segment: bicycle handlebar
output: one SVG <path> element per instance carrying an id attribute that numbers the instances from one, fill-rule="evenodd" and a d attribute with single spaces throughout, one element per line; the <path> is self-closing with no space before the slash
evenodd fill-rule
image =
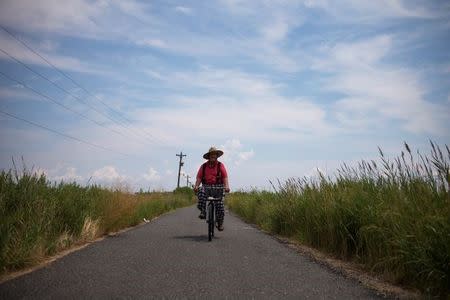
<path id="1" fill-rule="evenodd" d="M 227 189 L 225 187 L 215 186 L 206 186 L 202 185 L 202 187 L 206 190 L 223 190 L 223 194 L 228 193 L 230 192 L 225 190 Z M 197 191 L 194 193 L 196 194 L 199 192 Z"/>

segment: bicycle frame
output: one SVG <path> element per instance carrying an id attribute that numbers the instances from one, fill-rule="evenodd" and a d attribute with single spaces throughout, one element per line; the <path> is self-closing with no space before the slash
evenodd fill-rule
<path id="1" fill-rule="evenodd" d="M 206 221 L 208 225 L 208 240 L 211 241 L 214 236 L 215 216 L 215 204 L 214 202 L 222 201 L 222 200 L 224 196 L 224 188 L 209 187 L 204 189 L 207 195 L 214 195 L 212 196 L 208 196 L 207 199 L 207 214 Z"/>

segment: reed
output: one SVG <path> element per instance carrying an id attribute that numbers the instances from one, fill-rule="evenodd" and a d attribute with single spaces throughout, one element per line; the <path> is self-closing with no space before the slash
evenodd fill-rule
<path id="1" fill-rule="evenodd" d="M 342 165 L 333 176 L 325 176 L 319 173 L 317 178 L 292 178 L 274 185 L 275 192 L 252 191 L 247 193 L 234 193 L 227 199 L 228 207 L 249 222 L 255 223 L 269 231 L 297 239 L 306 244 L 332 254 L 342 259 L 354 261 L 365 266 L 368 270 L 380 274 L 389 281 L 417 288 L 426 294 L 445 296 L 449 294 L 450 280 L 450 151 L 447 145 L 444 152 L 437 144 L 431 142 L 431 151 L 429 155 L 413 152 L 407 143 L 398 157 L 390 159 L 379 149 L 380 157 L 379 161 L 361 161 L 355 166 Z"/>

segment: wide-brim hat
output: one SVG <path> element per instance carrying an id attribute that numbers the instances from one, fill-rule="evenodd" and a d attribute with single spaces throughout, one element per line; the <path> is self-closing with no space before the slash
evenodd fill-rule
<path id="1" fill-rule="evenodd" d="M 209 159 L 210 154 L 215 153 L 217 154 L 217 157 L 219 157 L 223 155 L 224 153 L 223 151 L 218 149 L 214 147 L 211 147 L 208 151 L 208 152 L 203 155 L 204 160 L 205 159 Z"/>

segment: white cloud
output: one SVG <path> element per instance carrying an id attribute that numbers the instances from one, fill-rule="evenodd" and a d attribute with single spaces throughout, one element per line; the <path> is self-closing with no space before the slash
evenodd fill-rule
<path id="1" fill-rule="evenodd" d="M 88 65 L 74 57 L 59 55 L 49 51 L 55 50 L 47 43 L 39 44 L 28 41 L 25 42 L 33 49 L 38 49 L 39 53 L 57 67 L 61 69 L 80 72 L 99 73 L 101 72 L 91 65 Z M 0 42 L 1 48 L 15 58 L 25 63 L 49 67 L 48 64 L 39 57 L 14 40 L 3 31 L 1 31 L 0 38 Z M 2 52 L 0 52 L 0 59 L 13 61 L 12 59 Z"/>
<path id="2" fill-rule="evenodd" d="M 236 151 L 242 148 L 242 146 L 241 142 L 237 139 L 234 138 L 234 139 L 227 140 L 223 146 L 222 147 L 223 149 L 231 151 Z"/>
<path id="3" fill-rule="evenodd" d="M 186 96 L 170 95 L 172 105 L 176 105 L 177 109 L 169 106 L 141 109 L 133 112 L 144 128 L 152 128 L 153 132 L 159 132 L 171 141 L 181 143 L 192 143 L 191 137 L 194 132 L 197 138 L 209 139 L 220 135 L 226 138 L 238 137 L 250 141 L 276 141 L 297 139 L 308 135 L 325 136 L 334 130 L 327 122 L 325 110 L 308 99 L 294 98 L 289 98 L 279 95 L 279 86 L 266 79 L 258 77 L 239 71 L 207 68 L 196 72 L 165 74 L 164 77 L 172 79 L 166 83 L 172 87 L 185 91 L 194 88 L 200 88 L 208 93 L 204 96 L 190 97 Z M 214 116 L 214 122 L 205 121 L 205 116 Z"/>
<path id="4" fill-rule="evenodd" d="M 83 0 L 70 0 L 62 2 L 53 0 L 29 1 L 25 0 L 6 0 L 0 2 L 0 24 L 12 28 L 26 32 L 40 32 L 93 39 L 133 39 L 137 36 L 143 37 L 148 35 L 160 21 L 157 15 L 153 15 L 149 13 L 150 4 L 131 0 L 124 1 L 112 0 L 99 0 L 95 1 Z"/>
<path id="5" fill-rule="evenodd" d="M 176 11 L 187 15 L 191 15 L 192 13 L 192 8 L 183 6 L 176 6 L 175 9 Z"/>
<path id="6" fill-rule="evenodd" d="M 262 32 L 265 39 L 269 41 L 276 42 L 281 40 L 284 39 L 289 30 L 289 25 L 285 20 L 279 19 L 281 20 L 277 20 L 273 23 L 269 24 L 266 26 L 262 28 Z"/>
<path id="7" fill-rule="evenodd" d="M 120 175 L 119 173 L 114 166 L 106 166 L 97 170 L 92 173 L 92 178 L 95 180 L 105 181 L 109 182 L 114 181 L 120 181 L 125 179 L 125 176 Z"/>
<path id="8" fill-rule="evenodd" d="M 365 22 L 370 23 L 389 18 L 431 18 L 436 17 L 439 15 L 423 6 L 414 5 L 411 1 L 393 0 L 364 1 L 354 0 L 333 1 L 331 0 L 304 0 L 304 5 L 309 8 L 319 8 L 326 12 L 329 15 L 343 22 L 354 23 L 358 23 L 360 24 Z"/>
<path id="9" fill-rule="evenodd" d="M 93 3 L 83 0 L 73 0 L 62 3 L 54 0 L 31 1 L 23 0 L 6 0 L 0 2 L 0 23 L 17 28 L 34 31 L 39 30 L 46 31 L 63 32 L 67 33 L 74 30 L 72 29 L 77 27 L 77 31 L 95 31 L 97 26 L 94 21 L 102 12 L 107 3 L 103 1 L 98 1 Z"/>
<path id="10" fill-rule="evenodd" d="M 152 47 L 161 48 L 167 48 L 167 43 L 160 39 L 146 39 L 138 42 L 136 43 L 139 45 L 144 45 Z"/>
<path id="11" fill-rule="evenodd" d="M 74 181 L 78 182 L 82 180 L 83 178 L 82 176 L 77 174 L 77 169 L 73 167 L 68 167 L 66 170 L 65 174 L 58 176 L 56 176 L 52 177 L 53 180 L 58 181 L 62 181 L 69 182 Z"/>
<path id="12" fill-rule="evenodd" d="M 240 0 L 219 0 L 219 4 L 220 3 L 226 8 L 233 13 L 245 15 L 254 13 L 254 5 L 262 4 L 257 2 L 251 3 L 250 1 Z"/>
<path id="13" fill-rule="evenodd" d="M 151 182 L 156 182 L 160 180 L 161 178 L 157 170 L 156 170 L 152 167 L 150 167 L 147 173 L 143 175 L 143 178 L 148 181 Z"/>
<path id="14" fill-rule="evenodd" d="M 250 159 L 254 156 L 254 151 L 253 149 L 249 151 L 240 152 L 237 154 L 238 158 L 235 162 L 236 165 L 240 165 L 241 163 L 246 161 Z"/>
<path id="15" fill-rule="evenodd" d="M 46 145 L 51 143 L 52 134 L 46 131 L 32 128 L 28 127 L 22 127 L 16 126 L 21 123 L 19 123 L 4 114 L 0 114 L 0 119 L 2 122 L 2 126 L 0 126 L 0 140 L 3 142 L 0 144 L 5 145 L 19 143 L 23 143 L 23 145 L 37 145 L 42 144 Z M 28 146 L 24 147 L 21 147 L 10 153 L 11 155 L 5 157 L 3 161 L 10 161 L 13 156 L 19 155 L 23 155 L 27 152 Z M 26 155 L 25 157 L 28 161 L 29 158 Z M 9 143 L 3 141 L 11 141 Z"/>
<path id="16" fill-rule="evenodd" d="M 31 100 L 42 100 L 42 98 L 25 90 L 21 87 L 15 86 L 12 88 L 6 88 L 0 87 L 0 102 L 3 101 L 17 101 L 18 99 L 22 100 L 26 99 L 27 100 L 33 99 Z"/>
<path id="17" fill-rule="evenodd" d="M 70 166 L 59 164 L 54 168 L 50 169 L 40 168 L 40 167 L 35 170 L 36 175 L 37 174 L 44 174 L 50 181 L 54 181 L 58 182 L 62 181 L 67 182 L 76 182 L 80 183 L 84 178 L 82 175 L 78 174 L 78 172 L 77 168 Z"/>
<path id="18" fill-rule="evenodd" d="M 57 42 L 50 40 L 46 39 L 48 40 L 44 40 L 40 42 L 39 43 L 38 47 L 41 51 L 50 52 L 54 52 L 58 50 L 59 49 L 59 45 Z"/>
<path id="19" fill-rule="evenodd" d="M 384 58 L 391 52 L 394 46 L 392 37 L 383 35 L 372 38 L 351 43 L 339 43 L 335 47 L 322 49 L 323 55 L 318 57 L 313 67 L 319 71 L 332 74 L 326 82 L 325 88 L 346 95 L 336 102 L 334 113 L 339 121 L 356 129 L 375 124 L 381 125 L 390 120 L 400 120 L 403 124 L 403 128 L 411 132 L 441 134 L 446 133 L 443 125 L 450 114 L 449 109 L 427 101 L 423 98 L 427 91 L 417 71 L 389 64 L 383 62 Z"/>
<path id="20" fill-rule="evenodd" d="M 148 6 L 148 4 L 144 2 L 139 2 L 132 0 L 122 1 L 124 0 L 115 0 L 111 2 L 118 7 L 121 11 L 132 16 L 146 19 L 148 16 L 145 12 Z"/>
<path id="21" fill-rule="evenodd" d="M 362 68 L 369 68 L 374 64 L 379 62 L 392 48 L 393 41 L 391 36 L 385 35 L 381 35 L 370 39 L 349 43 L 337 43 L 334 47 L 321 49 L 329 53 L 332 59 L 324 60 L 320 58 L 315 62 L 314 66 L 325 71 L 330 70 L 334 70 L 338 68 L 349 68 L 353 69 Z"/>
<path id="22" fill-rule="evenodd" d="M 229 94 L 249 96 L 255 96 L 274 95 L 279 87 L 264 77 L 258 77 L 238 70 L 226 69 L 218 69 L 205 66 L 196 72 L 177 72 L 169 76 L 166 76 L 171 84 L 178 84 L 182 86 L 195 87 L 209 90 L 213 92 L 219 92 L 223 94 Z"/>
<path id="23" fill-rule="evenodd" d="M 397 134 L 399 127 L 412 132 L 417 139 L 440 132 L 448 138 L 445 128 L 449 115 L 450 98 L 436 99 L 425 84 L 434 81 L 426 72 L 398 65 L 413 58 L 416 66 L 427 62 L 425 57 L 391 56 L 409 51 L 394 32 L 405 32 L 405 27 L 396 18 L 421 18 L 431 14 L 404 1 L 358 1 L 344 0 L 342 7 L 332 1 L 305 1 L 308 6 L 318 8 L 305 9 L 301 1 L 220 1 L 224 6 L 210 4 L 207 13 L 195 6 L 177 8 L 156 3 L 142 5 L 134 1 L 66 1 L 67 5 L 48 0 L 38 1 L 0 1 L 0 23 L 23 36 L 24 40 L 62 69 L 89 72 L 100 62 L 123 80 L 118 84 L 80 75 L 92 89 L 102 89 L 102 99 L 122 110 L 132 122 L 130 132 L 112 124 L 110 128 L 124 132 L 127 138 L 117 136 L 106 130 L 61 116 L 65 123 L 36 114 L 36 120 L 48 122 L 63 131 L 118 151 L 145 157 L 148 171 L 141 160 L 118 161 L 123 158 L 76 142 L 63 140 L 44 131 L 26 128 L 17 130 L 19 123 L 1 115 L 0 140 L 12 141 L 3 145 L 1 157 L 4 162 L 17 153 L 47 166 L 63 158 L 80 169 L 70 171 L 68 167 L 48 174 L 63 177 L 78 176 L 87 179 L 93 170 L 99 181 L 126 180 L 147 186 L 149 181 L 159 179 L 156 184 L 171 186 L 177 179 L 176 161 L 162 160 L 182 150 L 200 154 L 212 143 L 224 146 L 226 163 L 233 173 L 234 184 L 244 185 L 264 182 L 268 176 L 300 175 L 321 164 L 313 162 L 304 167 L 299 160 L 279 166 L 279 161 L 285 158 L 263 150 L 261 145 L 279 145 L 288 152 L 304 143 L 322 145 L 345 131 L 346 136 L 359 141 L 358 134 L 369 136 L 376 130 L 380 136 L 383 132 L 381 126 L 392 126 L 392 134 Z M 43 62 L 2 33 L 0 37 L 1 47 L 28 63 L 44 66 Z M 89 62 L 84 52 L 77 53 L 82 59 L 67 54 L 82 37 L 82 45 L 102 52 L 86 51 L 94 60 L 98 55 L 101 59 Z M 16 94 L 10 89 L 0 89 L 1 105 L 12 105 L 5 97 L 26 98 L 19 88 Z M 134 132 L 144 130 L 166 142 L 142 145 L 147 139 Z M 350 146 L 340 140 L 343 148 L 359 153 L 366 151 L 362 145 Z M 132 46 L 139 44 L 167 52 L 170 56 L 153 54 L 152 49 Z M 195 174 L 188 155 L 185 173 Z M 367 28 L 360 22 L 356 30 L 348 24 L 359 21 L 372 23 Z M 182 16 L 190 11 L 197 15 L 196 20 Z M 334 42 L 320 44 L 323 39 L 333 35 Z M 438 71 L 449 71 L 449 65 L 444 62 Z M 116 43 L 125 47 L 100 48 Z M 272 164 L 261 161 L 271 155 Z M 94 162 L 86 168 L 86 157 Z M 109 40 L 91 42 L 85 38 Z M 310 26 L 297 30 L 306 21 Z M 304 155 L 311 155 L 311 149 L 307 148 Z M 317 18 L 310 22 L 310 12 Z M 200 63 L 209 65 L 195 69 Z M 370 37 L 375 31 L 383 34 Z M 76 104 L 75 109 L 87 109 Z M 318 96 L 303 97 L 306 93 Z M 115 85 L 107 93 L 108 85 Z"/>
<path id="24" fill-rule="evenodd" d="M 223 160 L 226 162 L 231 163 L 237 166 L 250 159 L 254 156 L 254 152 L 253 149 L 249 151 L 244 151 L 243 149 L 243 145 L 240 141 L 239 139 L 233 138 L 234 139 L 227 140 L 224 145 L 219 146 L 224 152 L 224 156 Z"/>
<path id="25" fill-rule="evenodd" d="M 233 38 L 230 44 L 231 48 L 236 50 L 227 49 L 228 53 L 236 52 L 241 56 L 247 56 L 261 64 L 261 63 L 284 72 L 295 72 L 301 69 L 305 59 L 304 54 L 301 48 L 294 47 L 290 49 L 284 46 L 286 39 L 290 32 L 302 25 L 307 18 L 302 8 L 299 1 L 246 1 L 224 0 L 220 2 L 230 15 L 233 22 L 237 19 L 240 26 L 232 26 L 229 30 Z M 225 28 L 229 28 L 230 24 L 224 24 Z M 230 18 L 229 14 L 224 18 Z M 245 34 L 241 33 L 242 29 Z"/>
<path id="26" fill-rule="evenodd" d="M 155 15 L 148 16 L 146 20 L 151 20 L 155 23 L 146 30 L 138 30 L 128 34 L 123 33 L 123 36 L 139 45 L 159 48 L 172 53 L 196 57 L 230 58 L 235 59 L 239 57 L 253 60 L 279 70 L 291 72 L 298 70 L 301 63 L 299 48 L 292 51 L 282 47 L 282 43 L 290 32 L 301 24 L 304 19 L 298 10 L 291 8 L 299 5 L 286 3 L 279 5 L 268 2 L 260 2 L 228 3 L 218 2 L 224 6 L 211 7 L 212 11 L 208 11 L 206 19 L 214 15 L 215 22 L 219 22 L 223 32 L 219 35 L 212 31 L 201 29 L 202 33 L 195 29 L 195 26 L 186 26 L 177 22 L 170 22 Z M 181 6 L 174 10 L 181 13 L 192 12 L 192 8 Z M 251 17 L 237 12 L 231 7 L 239 8 L 238 11 L 246 10 Z M 243 34 L 240 29 L 245 29 Z M 240 25 L 234 27 L 235 23 Z"/>
<path id="27" fill-rule="evenodd" d="M 151 77 L 155 79 L 161 80 L 165 80 L 168 78 L 166 78 L 159 72 L 152 70 L 144 70 L 144 73 Z"/>

